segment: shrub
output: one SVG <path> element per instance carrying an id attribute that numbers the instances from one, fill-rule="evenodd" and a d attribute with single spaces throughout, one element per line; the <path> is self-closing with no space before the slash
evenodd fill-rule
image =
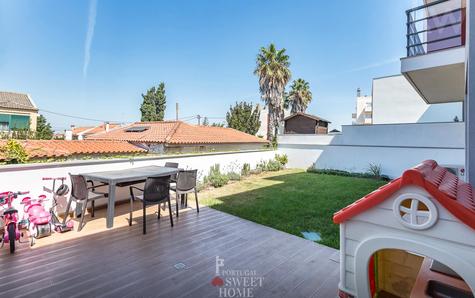
<path id="1" fill-rule="evenodd" d="M 370 163 L 369 166 L 367 173 L 377 179 L 380 179 L 382 174 L 382 169 L 380 164 L 376 164 Z"/>
<path id="2" fill-rule="evenodd" d="M 209 175 L 204 178 L 204 181 L 207 185 L 208 183 L 211 185 L 216 188 L 221 187 L 225 185 L 229 182 L 229 177 L 226 175 L 221 173 L 219 164 L 216 164 L 210 167 Z"/>
<path id="3" fill-rule="evenodd" d="M 313 165 L 307 169 L 307 172 L 312 173 L 329 175 L 344 176 L 350 177 L 365 178 L 370 178 L 383 180 L 385 181 L 389 181 L 390 179 L 389 177 L 384 175 L 376 176 L 372 173 L 366 172 L 368 173 L 351 172 L 342 170 L 332 169 L 318 169 Z"/>
<path id="4" fill-rule="evenodd" d="M 288 156 L 285 154 L 281 154 L 283 155 L 276 154 L 275 156 L 275 160 L 279 162 L 282 166 L 282 167 L 286 167 L 285 166 L 288 162 Z"/>
<path id="5" fill-rule="evenodd" d="M 249 163 L 244 163 L 241 170 L 241 176 L 249 176 L 251 174 L 251 170 L 250 165 Z"/>
<path id="6" fill-rule="evenodd" d="M 15 164 L 26 163 L 28 160 L 28 155 L 25 149 L 22 145 L 22 144 L 15 140 L 11 139 L 7 141 L 7 143 L 3 146 L 2 150 L 4 153 L 4 157 L 7 164 Z"/>
<path id="7" fill-rule="evenodd" d="M 257 164 L 256 169 L 260 170 L 261 172 L 264 171 L 278 171 L 284 168 L 283 167 L 281 163 L 275 159 L 270 159 L 272 160 L 265 161 L 261 161 Z"/>
<path id="8" fill-rule="evenodd" d="M 226 174 L 229 179 L 229 180 L 233 181 L 237 181 L 241 180 L 241 174 L 240 174 L 236 172 L 229 172 Z"/>

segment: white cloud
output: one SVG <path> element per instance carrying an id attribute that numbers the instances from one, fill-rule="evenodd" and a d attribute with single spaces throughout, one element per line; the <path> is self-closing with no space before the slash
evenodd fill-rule
<path id="1" fill-rule="evenodd" d="M 94 32 L 96 20 L 96 18 L 97 0 L 90 0 L 89 9 L 88 22 L 88 26 L 85 43 L 84 52 L 83 76 L 84 77 L 88 76 L 87 75 L 88 68 L 90 61 L 90 56 L 91 48 Z"/>

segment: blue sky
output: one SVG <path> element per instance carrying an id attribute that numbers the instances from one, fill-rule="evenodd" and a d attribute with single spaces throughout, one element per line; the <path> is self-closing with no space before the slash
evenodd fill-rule
<path id="1" fill-rule="evenodd" d="M 273 42 L 278 48 L 285 47 L 290 57 L 293 79 L 302 78 L 309 81 L 314 97 L 307 111 L 333 121 L 333 127 L 351 123 L 351 114 L 354 109 L 356 88 L 361 87 L 364 93 L 370 94 L 372 78 L 399 73 L 400 66 L 399 59 L 405 55 L 405 10 L 416 5 L 415 0 L 307 1 L 228 0 L 204 1 L 123 1 L 104 0 L 78 1 L 22 1 L 0 1 L 0 90 L 30 93 L 40 109 L 94 119 L 129 122 L 139 120 L 141 95 L 146 89 L 164 80 L 166 86 L 168 105 L 166 112 L 166 119 L 175 118 L 175 102 L 180 103 L 180 118 L 198 114 L 210 117 L 224 117 L 231 104 L 243 100 L 260 103 L 257 78 L 253 74 L 256 56 L 260 47 Z M 98 122 L 69 118 L 43 112 L 55 129 L 63 129 L 72 125 L 94 124 Z"/>

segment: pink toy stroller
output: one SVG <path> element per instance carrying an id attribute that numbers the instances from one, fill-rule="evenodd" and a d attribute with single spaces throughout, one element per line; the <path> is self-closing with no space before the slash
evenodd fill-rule
<path id="1" fill-rule="evenodd" d="M 32 247 L 35 243 L 35 239 L 45 237 L 51 235 L 51 213 L 44 208 L 43 202 L 47 200 L 45 195 L 41 195 L 38 199 L 34 200 L 29 197 L 24 198 L 21 203 L 25 205 L 24 206 L 25 216 L 27 216 L 28 224 L 28 229 L 31 241 L 30 244 Z"/>

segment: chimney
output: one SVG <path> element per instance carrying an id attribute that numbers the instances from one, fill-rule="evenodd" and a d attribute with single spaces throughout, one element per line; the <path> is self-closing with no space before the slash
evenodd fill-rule
<path id="1" fill-rule="evenodd" d="M 361 89 L 359 88 L 357 88 L 357 95 L 356 93 L 357 97 L 361 97 Z"/>
<path id="2" fill-rule="evenodd" d="M 104 127 L 105 127 L 105 131 L 108 132 L 109 132 L 110 128 L 110 126 L 109 122 L 105 122 Z"/>
<path id="3" fill-rule="evenodd" d="M 71 141 L 73 137 L 73 133 L 72 130 L 66 130 L 65 133 L 65 140 Z"/>

